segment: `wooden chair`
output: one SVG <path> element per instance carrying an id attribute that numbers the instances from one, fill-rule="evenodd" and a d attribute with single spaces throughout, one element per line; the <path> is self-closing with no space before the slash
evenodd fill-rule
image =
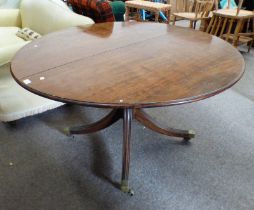
<path id="1" fill-rule="evenodd" d="M 187 1 L 185 0 L 181 0 L 178 2 L 182 1 L 183 8 L 186 10 L 183 12 L 179 12 L 173 13 L 173 25 L 175 25 L 176 19 L 182 19 L 189 20 L 190 22 L 189 27 L 195 29 L 196 23 L 198 20 L 202 20 L 208 18 L 209 16 L 210 11 L 213 9 L 215 0 L 191 0 Z"/>
<path id="2" fill-rule="evenodd" d="M 213 12 L 213 15 L 208 27 L 207 26 L 206 32 L 213 35 L 218 36 L 233 44 L 236 48 L 239 44 L 252 44 L 250 43 L 254 41 L 253 40 L 252 36 L 244 36 L 242 32 L 241 34 L 239 33 L 243 31 L 244 24 L 250 21 L 250 19 L 254 19 L 254 12 L 240 9 L 243 3 L 243 0 L 239 0 L 238 6 L 237 9 L 224 9 L 218 10 Z M 230 5 L 230 0 L 229 0 L 227 5 Z"/>
<path id="3" fill-rule="evenodd" d="M 189 12 L 187 8 L 189 5 L 190 7 L 190 3 L 192 3 L 192 0 L 189 4 L 189 1 L 187 0 L 175 0 L 175 10 L 177 10 L 173 13 L 188 12 Z"/>
<path id="4" fill-rule="evenodd" d="M 166 14 L 166 23 L 169 23 L 170 21 L 170 11 L 171 5 L 167 4 L 160 3 L 156 2 L 144 1 L 136 0 L 132 0 L 130 1 L 126 1 L 125 3 L 126 11 L 125 15 L 126 19 L 126 21 L 128 21 L 130 17 L 130 11 L 132 8 L 137 9 L 136 16 L 136 20 L 141 21 L 140 14 L 140 10 L 144 10 L 149 11 L 155 14 L 155 22 L 158 22 L 160 13 L 163 12 Z"/>
<path id="5" fill-rule="evenodd" d="M 246 43 L 248 47 L 248 51 L 247 52 L 249 53 L 252 46 L 253 46 L 254 40 L 254 32 L 249 32 L 251 33 L 239 33 L 238 35 L 238 39 L 237 37 L 238 42 L 243 44 Z"/>

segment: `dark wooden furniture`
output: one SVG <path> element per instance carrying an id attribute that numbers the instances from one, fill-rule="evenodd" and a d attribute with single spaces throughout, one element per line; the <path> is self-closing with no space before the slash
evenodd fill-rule
<path id="1" fill-rule="evenodd" d="M 68 130 L 68 134 L 84 134 L 98 131 L 109 126 L 118 120 L 123 118 L 123 161 L 121 190 L 125 192 L 131 192 L 128 181 L 129 174 L 130 152 L 131 124 L 133 118 L 152 130 L 165 135 L 182 138 L 188 140 L 194 137 L 194 132 L 169 128 L 163 128 L 156 123 L 141 109 L 143 108 L 177 105 L 198 101 L 215 95 L 234 85 L 241 77 L 244 71 L 244 60 L 240 53 L 221 39 L 199 31 L 164 24 L 150 23 L 122 22 L 124 23 L 108 23 L 96 24 L 86 27 L 76 27 L 50 34 L 25 46 L 16 55 L 11 64 L 11 72 L 16 81 L 27 90 L 50 99 L 82 105 L 114 109 L 105 118 L 93 124 L 79 127 L 73 127 Z"/>

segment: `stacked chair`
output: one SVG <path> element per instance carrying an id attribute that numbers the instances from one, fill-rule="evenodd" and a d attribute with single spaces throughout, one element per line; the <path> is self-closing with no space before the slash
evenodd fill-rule
<path id="1" fill-rule="evenodd" d="M 229 9 L 230 1 L 228 1 L 228 7 L 225 9 L 221 9 L 213 12 L 213 15 L 210 21 L 209 25 L 206 30 L 207 33 L 217 36 L 231 43 L 236 47 L 240 44 L 246 44 L 249 46 L 248 51 L 249 52 L 253 42 L 254 33 L 248 31 L 251 18 L 253 21 L 254 17 L 254 12 L 246 10 L 241 9 L 243 2 L 243 0 L 239 0 L 238 7 L 235 9 Z M 243 32 L 245 27 L 246 28 L 245 33 Z"/>

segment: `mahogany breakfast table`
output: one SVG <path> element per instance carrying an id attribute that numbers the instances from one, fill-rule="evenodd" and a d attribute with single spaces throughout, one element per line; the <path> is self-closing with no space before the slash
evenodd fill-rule
<path id="1" fill-rule="evenodd" d="M 244 71 L 245 64 L 243 58 L 239 52 L 229 44 L 218 38 L 202 32 L 184 28 L 156 23 L 117 22 L 90 25 L 86 27 L 74 27 L 50 34 L 27 45 L 18 52 L 11 63 L 11 72 L 16 82 L 29 91 L 41 96 L 58 101 L 88 106 L 114 109 L 106 116 L 93 124 L 68 128 L 68 134 L 85 134 L 98 131 L 111 125 L 120 119 L 123 119 L 123 150 L 121 191 L 133 194 L 128 182 L 129 173 L 130 153 L 131 123 L 133 118 L 148 128 L 159 133 L 188 140 L 194 137 L 195 133 L 190 130 L 182 130 L 170 128 L 164 128 L 159 125 L 146 114 L 142 108 L 170 106 L 193 102 L 207 98 L 222 92 L 236 83 L 241 77 Z"/>

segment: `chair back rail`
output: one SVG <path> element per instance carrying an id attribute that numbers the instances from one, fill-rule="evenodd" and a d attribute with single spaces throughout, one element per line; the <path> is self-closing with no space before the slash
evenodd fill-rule
<path id="1" fill-rule="evenodd" d="M 187 0 L 175 0 L 175 12 L 185 12 L 186 10 L 186 8 Z"/>
<path id="2" fill-rule="evenodd" d="M 195 8 L 194 10 L 196 19 L 198 16 L 202 17 L 206 17 L 210 14 L 209 13 L 213 8 L 214 4 L 214 0 L 196 0 Z"/>
<path id="3" fill-rule="evenodd" d="M 216 9 L 217 8 L 215 4 L 216 4 L 217 0 L 180 0 L 176 2 L 181 2 L 184 6 L 185 11 L 181 12 L 182 11 L 174 13 L 173 14 L 173 25 L 174 25 L 178 17 L 180 19 L 190 20 L 190 24 L 189 27 L 195 29 L 196 23 L 199 20 L 203 21 L 208 18 L 210 13 L 213 10 L 214 4 Z"/>
<path id="4" fill-rule="evenodd" d="M 175 2 L 176 8 L 176 12 L 201 12 L 202 10 L 206 10 L 214 5 L 216 6 L 215 1 L 217 4 L 217 8 L 218 6 L 218 0 L 176 0 Z"/>

